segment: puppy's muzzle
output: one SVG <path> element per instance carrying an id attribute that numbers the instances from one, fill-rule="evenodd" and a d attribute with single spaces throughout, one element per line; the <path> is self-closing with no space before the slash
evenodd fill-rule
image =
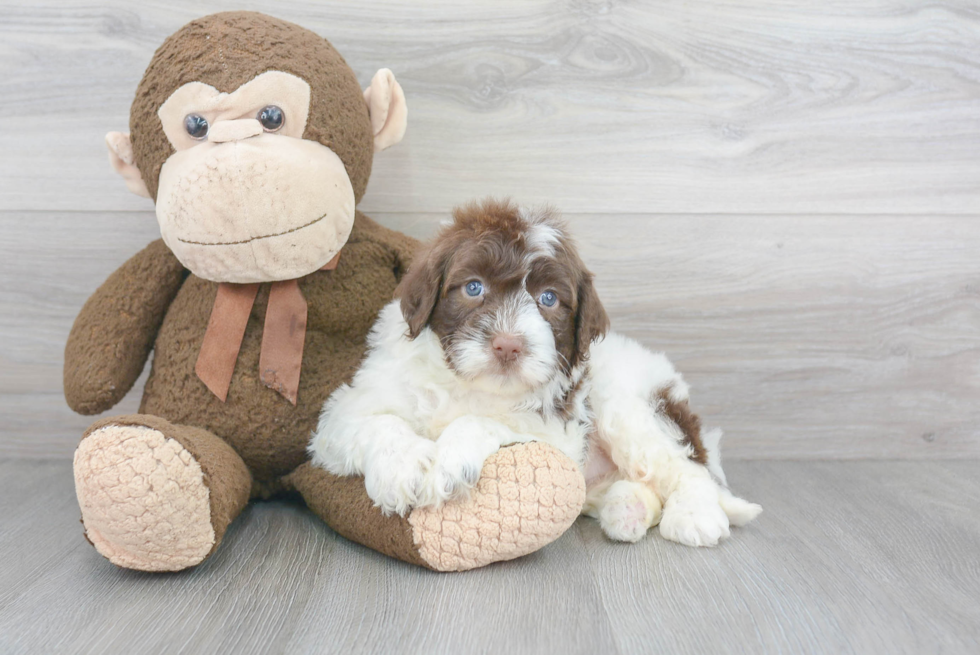
<path id="1" fill-rule="evenodd" d="M 494 337 L 491 342 L 491 346 L 495 357 L 501 364 L 505 364 L 516 361 L 522 355 L 525 348 L 524 339 L 515 335 L 505 334 L 501 334 Z"/>

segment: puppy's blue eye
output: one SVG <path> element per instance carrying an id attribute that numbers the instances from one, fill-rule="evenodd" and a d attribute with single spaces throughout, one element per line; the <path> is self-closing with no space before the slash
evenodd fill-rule
<path id="1" fill-rule="evenodd" d="M 538 300 L 543 305 L 547 307 L 552 307 L 558 302 L 558 298 L 555 292 L 551 291 L 547 291 L 542 293 Z"/>
<path id="2" fill-rule="evenodd" d="M 478 280 L 474 280 L 467 283 L 464 288 L 467 295 L 471 297 L 476 297 L 482 295 L 484 291 L 484 287 L 482 283 Z"/>

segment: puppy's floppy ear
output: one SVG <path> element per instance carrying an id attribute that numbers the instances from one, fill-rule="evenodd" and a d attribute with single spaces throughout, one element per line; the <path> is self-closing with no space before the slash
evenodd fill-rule
<path id="1" fill-rule="evenodd" d="M 437 302 L 441 287 L 444 265 L 444 256 L 434 248 L 430 248 L 417 257 L 396 289 L 395 295 L 400 298 L 401 310 L 408 325 L 410 338 L 415 339 L 427 325 Z"/>
<path id="2" fill-rule="evenodd" d="M 603 336 L 609 328 L 609 319 L 594 287 L 591 273 L 586 273 L 580 282 L 578 288 L 578 304 L 575 322 L 575 348 L 571 363 L 573 367 L 586 360 L 591 343 Z"/>

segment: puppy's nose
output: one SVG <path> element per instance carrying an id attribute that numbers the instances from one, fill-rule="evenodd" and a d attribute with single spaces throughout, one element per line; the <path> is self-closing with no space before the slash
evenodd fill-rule
<path id="1" fill-rule="evenodd" d="M 491 343 L 495 355 L 498 360 L 502 362 L 509 362 L 515 360 L 521 355 L 523 348 L 523 340 L 517 336 L 504 334 L 495 336 Z"/>

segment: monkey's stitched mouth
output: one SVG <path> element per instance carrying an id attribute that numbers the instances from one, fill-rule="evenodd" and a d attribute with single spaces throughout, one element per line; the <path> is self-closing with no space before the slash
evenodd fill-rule
<path id="1" fill-rule="evenodd" d="M 313 225 L 326 218 L 327 214 L 325 214 L 320 217 L 313 220 L 307 223 L 278 233 L 256 236 L 244 240 L 224 242 L 203 242 L 188 240 L 177 237 L 178 241 L 191 245 L 212 246 L 239 245 L 246 244 L 258 240 L 281 236 L 295 232 Z"/>

